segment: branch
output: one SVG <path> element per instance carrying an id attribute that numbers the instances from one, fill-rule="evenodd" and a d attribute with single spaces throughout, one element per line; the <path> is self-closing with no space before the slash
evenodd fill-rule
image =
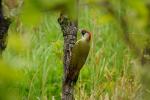
<path id="1" fill-rule="evenodd" d="M 71 56 L 71 51 L 77 39 L 77 29 L 78 31 L 77 24 L 77 20 L 75 21 L 71 21 L 68 17 L 63 14 L 60 14 L 60 17 L 58 19 L 58 23 L 60 24 L 62 32 L 63 32 L 64 40 L 64 72 L 63 87 L 62 96 L 62 100 L 74 100 L 74 96 L 73 94 L 74 88 L 74 84 L 70 83 L 68 83 L 65 81 L 67 77 L 67 72 L 68 74 L 70 64 Z"/>
<path id="2" fill-rule="evenodd" d="M 114 9 L 113 5 L 107 0 L 102 0 L 102 3 L 101 1 L 100 6 L 104 7 L 108 12 L 109 13 L 114 17 L 117 22 L 119 22 L 119 24 L 122 30 L 123 38 L 126 43 L 134 52 L 136 54 L 140 56 L 141 56 L 141 52 L 139 48 L 134 44 L 130 38 L 129 33 L 129 29 L 126 16 L 124 15 L 126 14 L 119 16 L 119 20 L 116 12 Z M 125 13 L 126 11 L 125 7 L 124 9 L 122 5 L 121 8 Z"/>
<path id="3" fill-rule="evenodd" d="M 4 51 L 6 47 L 6 43 L 7 33 L 9 26 L 11 22 L 10 19 L 6 19 L 3 14 L 2 9 L 2 0 L 0 0 L 0 57 L 2 55 L 2 51 Z"/>

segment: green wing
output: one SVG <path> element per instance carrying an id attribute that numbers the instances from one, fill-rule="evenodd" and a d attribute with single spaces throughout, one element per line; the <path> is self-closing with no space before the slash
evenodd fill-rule
<path id="1" fill-rule="evenodd" d="M 68 77 L 68 81 L 69 80 L 76 82 L 76 81 L 78 78 L 78 77 L 80 70 L 85 63 L 87 57 L 89 52 L 89 48 L 90 48 L 89 44 L 84 41 L 80 40 L 76 42 L 72 50 L 72 54 L 69 68 L 69 72 L 67 76 Z"/>
<path id="2" fill-rule="evenodd" d="M 71 60 L 70 63 L 70 67 L 76 67 L 78 62 L 79 56 L 80 58 L 80 52 L 81 54 L 80 48 L 82 44 L 82 42 L 80 40 L 76 42 L 72 50 Z"/>

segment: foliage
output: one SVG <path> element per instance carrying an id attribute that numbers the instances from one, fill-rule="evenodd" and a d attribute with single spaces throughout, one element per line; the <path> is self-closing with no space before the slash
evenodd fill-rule
<path id="1" fill-rule="evenodd" d="M 0 97 L 7 97 L 9 94 L 8 100 L 10 100 L 11 96 L 15 98 L 14 100 L 41 100 L 60 100 L 61 96 L 61 91 L 63 71 L 63 37 L 59 26 L 57 20 L 61 6 L 58 11 L 54 9 L 56 5 L 56 8 L 59 4 L 67 6 L 66 9 L 71 9 L 69 7 L 75 3 L 67 0 L 54 0 L 50 1 L 46 0 L 25 0 L 18 13 L 14 18 L 13 22 L 9 30 L 8 44 L 7 48 L 3 54 L 3 60 L 0 61 L 0 89 L 0 94 L 3 93 L 1 96 Z M 99 6 L 99 0 L 84 0 L 80 2 L 79 9 L 79 28 L 84 28 L 92 32 L 92 42 L 89 56 L 85 66 L 82 70 L 76 87 L 75 88 L 75 98 L 78 100 L 135 100 L 142 98 L 141 95 L 142 94 L 140 80 L 139 76 L 140 72 L 137 68 L 139 65 L 133 62 L 136 60 L 135 55 L 123 41 L 121 33 L 122 33 L 122 29 L 116 19 L 102 7 Z M 145 6 L 146 0 L 135 0 L 132 3 L 131 0 L 125 0 L 122 3 L 121 0 L 113 0 L 109 2 L 111 2 L 114 7 L 117 14 L 118 20 L 121 16 L 126 15 L 129 28 L 130 38 L 138 48 L 142 51 L 146 44 L 147 39 L 149 39 L 149 35 L 144 30 L 147 24 L 148 10 Z M 122 7 L 126 8 L 127 12 L 125 14 Z M 80 32 L 77 37 L 80 38 Z M 11 93 L 7 92 L 12 89 Z M 6 66 L 3 62 L 7 62 Z M 70 16 L 75 16 L 71 13 Z M 6 9 L 7 14 L 5 15 L 9 15 L 7 11 Z M 8 94 L 5 96 L 3 94 Z M 70 10 L 67 12 L 71 12 Z"/>

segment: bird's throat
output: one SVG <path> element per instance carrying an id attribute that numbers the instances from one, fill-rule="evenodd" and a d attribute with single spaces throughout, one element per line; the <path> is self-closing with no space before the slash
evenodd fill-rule
<path id="1" fill-rule="evenodd" d="M 83 37 L 84 40 L 89 41 L 91 40 L 91 34 L 90 33 L 86 33 Z"/>

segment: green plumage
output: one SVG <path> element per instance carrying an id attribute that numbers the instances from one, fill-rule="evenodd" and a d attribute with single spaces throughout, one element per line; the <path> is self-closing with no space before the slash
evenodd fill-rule
<path id="1" fill-rule="evenodd" d="M 82 68 L 86 61 L 89 51 L 90 47 L 90 43 L 89 42 L 91 41 L 86 41 L 88 40 L 81 38 L 83 39 L 78 40 L 75 44 L 72 50 L 71 63 L 70 61 L 69 71 L 67 75 L 67 79 L 65 80 L 69 81 L 73 81 L 75 84 L 76 82 L 77 81 L 80 70 Z"/>

